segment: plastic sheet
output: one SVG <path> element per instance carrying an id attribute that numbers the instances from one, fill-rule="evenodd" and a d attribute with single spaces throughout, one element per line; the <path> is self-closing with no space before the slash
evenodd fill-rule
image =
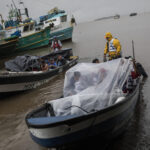
<path id="1" fill-rule="evenodd" d="M 53 107 L 56 116 L 73 115 L 82 115 L 95 111 L 102 109 L 113 104 L 114 104 L 118 97 L 124 96 L 123 95 L 122 88 L 130 73 L 133 68 L 132 62 L 128 59 L 121 58 L 119 59 L 114 60 L 107 62 L 98 64 L 88 63 L 82 63 L 78 64 L 66 72 L 64 86 L 64 98 L 56 100 L 49 102 Z"/>
<path id="2" fill-rule="evenodd" d="M 31 71 L 31 68 L 40 68 L 40 64 L 38 60 L 40 58 L 36 56 L 25 55 L 23 56 L 18 56 L 14 59 L 10 60 L 6 62 L 5 63 L 5 68 L 10 71 L 20 72 L 23 71 Z"/>

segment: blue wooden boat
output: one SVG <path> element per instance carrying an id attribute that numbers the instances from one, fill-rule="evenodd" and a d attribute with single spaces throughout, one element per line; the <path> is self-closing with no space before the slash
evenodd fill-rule
<path id="1" fill-rule="evenodd" d="M 139 76 L 136 86 L 133 91 L 125 96 L 117 98 L 114 103 L 106 106 L 99 110 L 95 108 L 88 112 L 85 108 L 74 105 L 65 107 L 68 109 L 75 107 L 84 112 L 84 115 L 78 114 L 61 115 L 57 115 L 54 105 L 55 102 L 60 103 L 60 108 L 65 99 L 61 100 L 61 99 L 56 100 L 47 102 L 47 103 L 40 107 L 27 114 L 26 118 L 25 118 L 27 126 L 28 126 L 30 134 L 33 140 L 40 145 L 44 147 L 54 148 L 58 148 L 65 145 L 85 139 L 98 135 L 99 141 L 102 139 L 111 139 L 119 135 L 126 129 L 127 125 L 132 117 L 135 107 L 139 97 L 140 84 L 141 80 Z M 88 102 L 94 101 L 94 99 L 90 98 L 87 95 Z M 68 101 L 72 98 L 68 97 Z M 78 97 L 74 100 L 78 101 Z M 59 109 L 59 107 L 56 108 Z"/>

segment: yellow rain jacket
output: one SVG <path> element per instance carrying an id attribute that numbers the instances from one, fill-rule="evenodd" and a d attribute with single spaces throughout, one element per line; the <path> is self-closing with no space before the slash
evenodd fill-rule
<path id="1" fill-rule="evenodd" d="M 111 33 L 106 33 L 105 38 L 108 38 L 108 42 L 107 40 L 106 45 L 104 51 L 104 55 L 106 55 L 108 53 L 110 57 L 113 56 L 111 57 L 115 56 L 119 56 L 121 53 L 121 47 L 120 43 L 118 39 L 112 37 Z"/>

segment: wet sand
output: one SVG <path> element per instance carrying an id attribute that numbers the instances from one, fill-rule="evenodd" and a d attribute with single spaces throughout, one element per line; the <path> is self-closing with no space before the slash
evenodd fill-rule
<path id="1" fill-rule="evenodd" d="M 102 62 L 103 51 L 105 46 L 105 42 L 104 35 L 106 31 L 110 31 L 113 35 L 119 39 L 121 43 L 124 56 L 128 55 L 132 55 L 132 48 L 131 41 L 134 40 L 135 46 L 135 56 L 138 61 L 142 63 L 142 64 L 150 76 L 150 66 L 149 62 L 150 56 L 149 46 L 150 24 L 149 17 L 150 19 L 150 13 L 146 13 L 133 17 L 123 16 L 119 19 L 112 19 L 90 22 L 79 24 L 76 26 L 73 35 L 73 42 L 70 41 L 64 42 L 64 47 L 73 47 L 74 55 L 78 55 L 80 57 L 80 61 L 91 61 L 94 57 L 99 57 Z M 47 101 L 58 98 L 62 95 L 62 91 L 64 78 L 64 73 L 55 77 L 48 83 L 34 90 L 17 94 L 12 96 L 4 97 L 0 99 L 0 150 L 46 150 L 33 142 L 29 135 L 27 127 L 24 120 L 26 114 L 33 109 L 39 106 Z M 143 87 L 139 101 L 133 117 L 126 132 L 118 139 L 113 142 L 109 148 L 109 149 L 114 150 L 150 150 L 150 101 L 149 103 L 150 95 L 149 93 L 150 89 L 150 81 L 148 77 Z M 28 52 L 31 54 L 41 55 L 45 54 L 49 51 L 49 47 Z M 97 147 L 99 144 L 97 141 Z"/>

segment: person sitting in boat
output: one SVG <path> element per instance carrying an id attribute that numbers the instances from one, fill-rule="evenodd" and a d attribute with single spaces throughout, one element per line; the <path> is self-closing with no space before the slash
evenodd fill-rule
<path id="1" fill-rule="evenodd" d="M 64 97 L 74 95 L 80 92 L 88 87 L 88 83 L 86 79 L 85 80 L 85 76 L 84 78 L 79 71 L 75 71 L 73 74 L 73 75 L 70 79 L 69 83 L 66 88 L 67 89 L 64 93 Z"/>
<path id="2" fill-rule="evenodd" d="M 105 35 L 106 41 L 107 39 L 106 45 L 104 51 L 104 63 L 106 60 L 106 55 L 108 55 L 109 59 L 110 60 L 118 58 L 122 57 L 121 56 L 121 46 L 119 40 L 117 38 L 113 38 L 112 34 L 109 32 L 108 31 Z"/>
<path id="3" fill-rule="evenodd" d="M 62 66 L 66 64 L 67 62 L 65 58 L 60 55 L 58 55 L 57 62 L 57 66 Z"/>
<path id="4" fill-rule="evenodd" d="M 76 94 L 82 91 L 88 87 L 88 83 L 87 82 L 88 80 L 83 76 L 81 76 L 81 73 L 77 71 L 75 72 L 74 73 L 74 90 L 75 94 Z"/>
<path id="5" fill-rule="evenodd" d="M 97 85 L 101 84 L 101 83 L 107 75 L 106 70 L 103 68 L 101 68 L 98 73 L 94 73 L 93 71 L 93 73 L 88 75 L 83 73 L 82 75 L 81 72 L 77 71 L 76 71 L 72 74 L 70 79 L 68 80 L 70 80 L 66 85 L 64 93 L 64 97 L 74 95 L 79 93 L 93 86 L 97 86 Z"/>
<path id="6" fill-rule="evenodd" d="M 47 63 L 43 60 L 41 62 L 41 70 L 43 71 L 47 71 L 49 68 Z"/>
<path id="7" fill-rule="evenodd" d="M 93 59 L 92 63 L 100 63 L 99 59 L 95 58 L 96 59 Z"/>
<path id="8" fill-rule="evenodd" d="M 51 49 L 55 52 L 61 50 L 62 46 L 62 44 L 60 40 L 59 41 L 55 35 L 53 38 L 53 40 L 51 45 Z"/>
<path id="9" fill-rule="evenodd" d="M 50 58 L 48 63 L 48 67 L 51 69 L 53 69 L 57 68 L 57 65 L 53 58 Z"/>

